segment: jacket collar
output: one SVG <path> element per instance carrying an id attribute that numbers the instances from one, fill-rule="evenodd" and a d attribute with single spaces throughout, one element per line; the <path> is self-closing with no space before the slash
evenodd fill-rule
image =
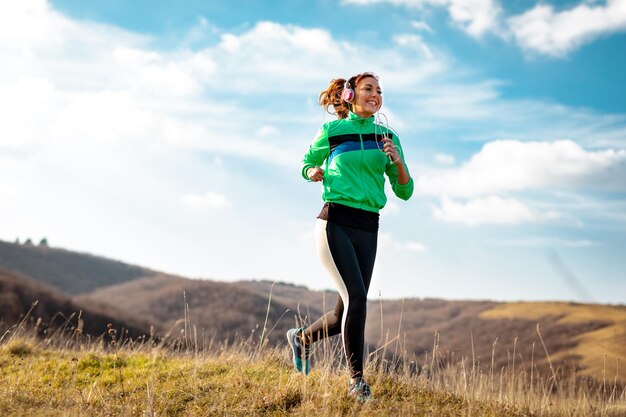
<path id="1" fill-rule="evenodd" d="M 351 111 L 350 111 L 348 116 L 348 120 L 353 121 L 369 122 L 373 122 L 375 117 L 374 115 L 368 118 L 364 118 L 360 116 L 359 116 Z"/>

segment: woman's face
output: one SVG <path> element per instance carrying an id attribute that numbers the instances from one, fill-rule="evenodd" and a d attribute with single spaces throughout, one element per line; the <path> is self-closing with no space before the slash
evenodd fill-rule
<path id="1" fill-rule="evenodd" d="M 365 77 L 358 82 L 355 89 L 355 97 L 352 103 L 353 107 L 353 112 L 359 116 L 365 118 L 371 117 L 373 115 L 382 107 L 382 93 L 378 81 L 372 77 Z"/>

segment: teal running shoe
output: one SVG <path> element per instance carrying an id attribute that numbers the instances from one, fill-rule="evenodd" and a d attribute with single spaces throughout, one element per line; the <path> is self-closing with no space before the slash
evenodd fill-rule
<path id="1" fill-rule="evenodd" d="M 364 403 L 372 398 L 370 387 L 363 379 L 359 378 L 357 380 L 349 385 L 348 394 L 350 396 L 356 398 L 358 402 Z"/>
<path id="2" fill-rule="evenodd" d="M 304 347 L 301 343 L 298 334 L 304 330 L 301 328 L 295 328 L 287 331 L 286 336 L 293 353 L 293 362 L 296 369 L 299 373 L 304 372 L 306 376 L 310 370 L 310 363 L 309 359 L 310 347 L 306 345 Z"/>

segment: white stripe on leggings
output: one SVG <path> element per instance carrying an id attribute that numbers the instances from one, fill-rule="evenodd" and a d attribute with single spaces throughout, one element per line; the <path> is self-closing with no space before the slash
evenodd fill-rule
<path id="1" fill-rule="evenodd" d="M 328 242 L 326 229 L 327 225 L 327 221 L 322 219 L 317 219 L 314 232 L 315 244 L 319 257 L 323 265 L 335 283 L 343 302 L 344 306 L 342 317 L 342 343 L 344 348 L 344 352 L 347 357 L 344 334 L 346 320 L 349 304 L 348 290 L 335 264 Z"/>

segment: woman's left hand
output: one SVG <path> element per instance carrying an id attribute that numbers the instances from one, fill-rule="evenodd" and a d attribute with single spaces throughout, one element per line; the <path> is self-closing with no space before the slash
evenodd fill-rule
<path id="1" fill-rule="evenodd" d="M 392 163 L 396 163 L 400 161 L 400 157 L 399 152 L 392 139 L 388 137 L 384 137 L 382 141 L 383 141 L 383 151 L 390 159 Z"/>

